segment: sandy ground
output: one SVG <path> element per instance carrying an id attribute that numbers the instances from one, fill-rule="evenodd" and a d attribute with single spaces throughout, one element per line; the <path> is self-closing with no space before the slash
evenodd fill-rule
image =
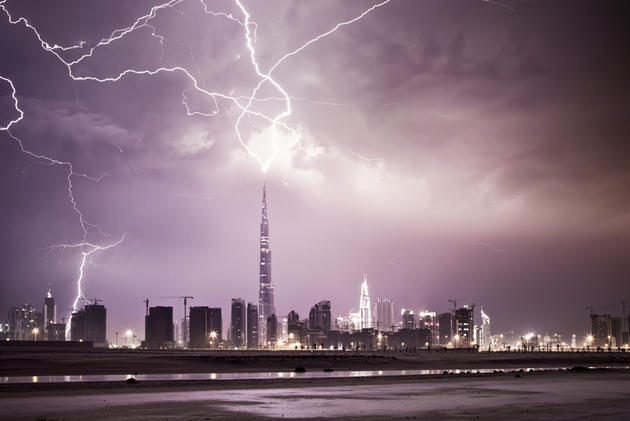
<path id="1" fill-rule="evenodd" d="M 0 350 L 0 376 L 30 376 L 102 374 L 232 372 L 293 371 L 298 365 L 312 371 L 330 367 L 339 370 L 385 370 L 408 369 L 459 369 L 523 367 L 557 367 L 617 365 L 630 365 L 630 353 L 507 353 L 425 352 L 414 354 L 367 352 L 363 353 L 322 351 L 316 352 L 277 351 L 223 352 L 170 352 L 95 350 Z"/>
<path id="2" fill-rule="evenodd" d="M 141 393 L 130 385 L 121 385 L 117 390 L 92 388 L 88 393 L 70 390 L 24 391 L 0 394 L 0 419 L 14 420 L 206 420 L 323 419 L 373 420 L 388 419 L 456 419 L 605 420 L 630 419 L 630 370 L 593 371 L 584 372 L 572 371 L 529 373 L 480 376 L 442 376 L 438 378 L 394 378 L 286 380 L 257 383 L 229 382 L 193 386 L 177 383 L 145 386 Z"/>

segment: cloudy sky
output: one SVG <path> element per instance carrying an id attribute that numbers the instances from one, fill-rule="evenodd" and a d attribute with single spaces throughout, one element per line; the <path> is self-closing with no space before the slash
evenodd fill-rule
<path id="1" fill-rule="evenodd" d="M 68 195 L 68 167 L 23 154 L 17 138 L 28 151 L 72 164 L 72 191 L 79 211 L 102 232 L 88 226 L 87 240 L 102 247 L 124 239 L 118 246 L 89 255 L 83 285 L 85 296 L 102 299 L 108 308 L 109 333 L 132 326 L 142 336 L 145 297 L 154 304 L 182 306 L 162 296 L 193 295 L 193 305 L 222 306 L 226 321 L 231 297 L 258 301 L 258 241 L 262 183 L 267 182 L 276 303 L 280 315 L 293 309 L 306 316 L 312 303 L 330 298 L 335 316 L 357 308 L 362 274 L 367 271 L 372 297 L 391 297 L 398 307 L 448 311 L 450 298 L 483 306 L 497 331 L 523 330 L 585 334 L 589 329 L 587 305 L 614 307 L 599 310 L 620 313 L 620 299 L 630 298 L 630 61 L 627 51 L 629 5 L 625 2 L 392 0 L 282 61 L 261 88 L 235 131 L 235 124 L 261 78 L 254 67 L 246 44 L 245 15 L 234 1 L 182 0 L 164 8 L 115 41 L 98 46 L 89 57 L 67 67 L 118 29 L 129 27 L 160 1 L 46 1 L 0 1 L 0 75 L 13 81 L 24 118 L 0 134 L 0 237 L 0 312 L 25 301 L 41 304 L 50 283 L 61 313 L 67 313 L 75 296 L 81 250 L 49 247 L 83 242 L 81 223 Z M 264 75 L 286 54 L 378 3 L 362 1 L 241 1 L 253 21 L 249 27 L 259 72 Z M 18 118 L 8 81 L 0 80 L 0 126 Z M 83 48 L 48 51 L 20 18 L 26 18 L 48 45 L 71 46 L 84 41 Z M 276 156 L 271 120 L 287 109 L 283 93 L 290 96 L 291 112 L 275 130 Z M 154 72 L 160 68 L 178 70 L 125 75 L 114 83 L 79 78 L 115 78 L 128 69 Z M 271 161 L 265 174 L 259 161 Z"/>

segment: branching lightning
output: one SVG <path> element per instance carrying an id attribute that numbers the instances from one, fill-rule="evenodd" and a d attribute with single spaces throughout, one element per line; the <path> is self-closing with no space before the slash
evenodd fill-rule
<path id="1" fill-rule="evenodd" d="M 47 42 L 35 26 L 23 17 L 14 18 L 6 6 L 7 0 L 0 0 L 0 11 L 6 15 L 9 23 L 15 25 L 22 24 L 34 34 L 44 51 L 52 54 L 66 67 L 69 78 L 77 82 L 114 83 L 130 75 L 151 76 L 163 73 L 180 73 L 193 85 L 182 92 L 182 102 L 188 116 L 212 117 L 220 112 L 220 100 L 227 101 L 240 111 L 234 125 L 236 137 L 246 152 L 258 162 L 263 173 L 267 171 L 279 152 L 276 140 L 278 129 L 285 130 L 299 141 L 297 132 L 282 120 L 292 115 L 291 97 L 271 74 L 290 57 L 299 54 L 313 44 L 331 35 L 341 28 L 358 21 L 374 10 L 386 4 L 391 0 L 385 0 L 371 6 L 356 17 L 337 24 L 327 31 L 309 40 L 281 57 L 267 71 L 263 71 L 258 63 L 255 45 L 258 27 L 241 0 L 233 0 L 243 16 L 239 18 L 227 12 L 211 10 L 204 0 L 188 0 L 200 3 L 205 14 L 214 18 L 226 19 L 242 27 L 246 49 L 249 54 L 249 60 L 259 80 L 249 96 L 237 96 L 208 90 L 200 70 L 190 50 L 191 57 L 197 76 L 183 66 L 158 67 L 151 69 L 125 69 L 117 74 L 106 76 L 98 76 L 91 74 L 75 74 L 75 66 L 94 56 L 97 50 L 122 39 L 131 33 L 146 28 L 151 36 L 159 42 L 163 54 L 165 38 L 152 21 L 158 14 L 167 9 L 182 13 L 174 7 L 187 0 L 171 0 L 153 7 L 145 14 L 139 17 L 129 26 L 116 30 L 92 46 L 83 41 L 73 45 L 63 46 Z M 9 84 L 17 117 L 0 128 L 0 132 L 6 132 L 18 145 L 22 153 L 49 165 L 57 165 L 67 168 L 67 193 L 73 211 L 77 216 L 83 234 L 81 240 L 74 244 L 54 244 L 50 249 L 78 249 L 81 253 L 78 266 L 77 291 L 72 307 L 75 311 L 80 300 L 85 298 L 83 287 L 86 266 L 92 253 L 110 249 L 120 244 L 125 238 L 124 234 L 116 241 L 100 245 L 88 240 L 88 233 L 95 232 L 102 237 L 108 237 L 97 225 L 87 220 L 77 204 L 73 190 L 73 178 L 80 177 L 99 182 L 106 174 L 95 177 L 74 171 L 72 163 L 35 153 L 25 148 L 24 143 L 11 132 L 11 128 L 23 120 L 24 116 L 13 81 L 7 77 L 0 75 L 0 79 Z M 261 118 L 270 125 L 272 136 L 272 155 L 266 158 L 261 157 L 250 148 L 241 133 L 241 122 L 245 116 Z M 194 111 L 189 107 L 187 92 L 192 90 L 211 99 L 215 107 L 209 112 Z M 284 109 L 276 115 L 271 115 L 251 109 L 255 102 L 277 100 L 284 102 Z M 259 90 L 265 83 L 269 84 L 280 94 L 276 97 L 257 98 Z M 67 331 L 71 328 L 68 322 Z"/>

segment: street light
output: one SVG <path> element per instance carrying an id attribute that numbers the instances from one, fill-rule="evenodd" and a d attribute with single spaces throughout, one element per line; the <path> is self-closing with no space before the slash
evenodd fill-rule
<path id="1" fill-rule="evenodd" d="M 211 331 L 209 334 L 211 342 L 211 347 L 214 348 L 214 340 L 215 340 L 217 336 L 217 332 L 215 331 Z"/>
<path id="2" fill-rule="evenodd" d="M 38 335 L 40 331 L 39 328 L 34 328 L 32 329 L 32 333 L 33 333 L 35 337 L 35 341 L 37 341 L 37 335 Z"/>

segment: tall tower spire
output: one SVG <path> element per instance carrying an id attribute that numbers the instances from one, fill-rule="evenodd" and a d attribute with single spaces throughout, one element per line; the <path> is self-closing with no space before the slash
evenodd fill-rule
<path id="1" fill-rule="evenodd" d="M 360 306 L 360 329 L 372 328 L 371 309 L 371 305 L 369 293 L 368 291 L 367 274 L 364 274 L 363 282 L 361 287 Z"/>
<path id="2" fill-rule="evenodd" d="M 262 217 L 260 233 L 259 290 L 259 312 L 260 326 L 259 331 L 264 335 L 267 319 L 270 315 L 275 314 L 274 299 L 274 289 L 271 274 L 271 252 L 269 248 L 269 228 L 267 211 L 266 188 L 266 183 L 263 184 L 262 211 Z M 262 341 L 266 340 L 265 336 Z"/>

